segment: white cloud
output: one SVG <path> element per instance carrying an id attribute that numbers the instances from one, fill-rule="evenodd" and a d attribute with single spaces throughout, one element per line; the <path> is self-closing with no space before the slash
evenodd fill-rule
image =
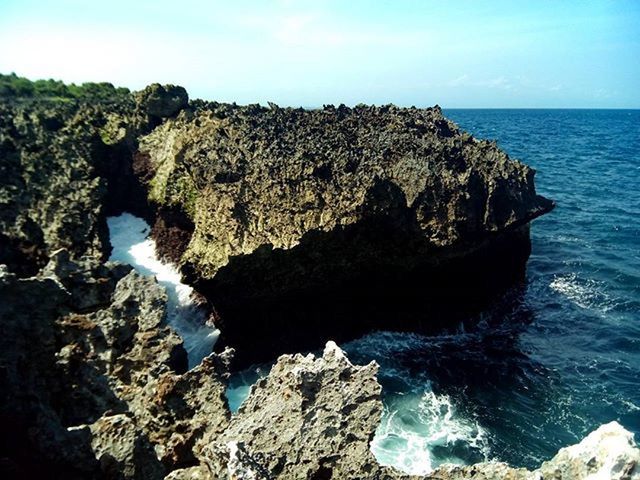
<path id="1" fill-rule="evenodd" d="M 467 74 L 464 74 L 453 79 L 446 83 L 446 86 L 451 87 L 478 87 L 498 89 L 506 90 L 510 90 L 514 88 L 513 80 L 511 80 L 504 76 L 502 76 L 486 79 L 474 79 Z"/>
<path id="2" fill-rule="evenodd" d="M 454 87 L 467 85 L 469 80 L 469 76 L 468 74 L 464 74 L 451 80 L 447 83 L 447 86 Z"/>

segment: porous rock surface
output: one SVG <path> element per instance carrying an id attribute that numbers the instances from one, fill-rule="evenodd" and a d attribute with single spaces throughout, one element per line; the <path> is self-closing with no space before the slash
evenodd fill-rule
<path id="1" fill-rule="evenodd" d="M 56 249 L 65 248 L 77 256 L 86 254 L 100 256 L 108 244 L 105 229 L 101 229 L 99 220 L 102 210 L 102 202 L 106 194 L 106 185 L 97 172 L 94 161 L 99 146 L 94 142 L 98 130 L 94 122 L 99 122 L 103 112 L 99 106 L 62 102 L 46 104 L 0 102 L 0 261 L 19 273 L 32 275 L 47 262 L 48 255 Z"/>
<path id="2" fill-rule="evenodd" d="M 0 261 L 21 276 L 33 275 L 46 264 L 51 253 L 61 248 L 67 249 L 74 258 L 89 255 L 105 260 L 110 249 L 104 216 L 126 209 L 141 214 L 146 212 L 146 196 L 132 173 L 132 156 L 137 147 L 137 138 L 186 106 L 188 97 L 183 87 L 153 85 L 134 95 L 121 96 L 109 101 L 6 99 L 0 99 Z"/>
<path id="3" fill-rule="evenodd" d="M 139 275 L 127 266 L 108 262 L 105 216 L 131 206 L 155 217 L 156 239 L 164 235 L 174 250 L 171 254 L 194 280 L 210 280 L 220 291 L 238 294 L 238 286 L 258 295 L 284 293 L 303 278 L 308 286 L 391 267 L 402 270 L 417 260 L 441 264 L 493 243 L 492 256 L 519 238 L 517 262 L 526 262 L 527 223 L 553 206 L 535 193 L 532 169 L 510 159 L 493 144 L 473 139 L 444 118 L 439 108 L 421 110 L 390 107 L 328 107 L 315 111 L 189 102 L 181 87 L 153 85 L 140 94 L 118 102 L 0 102 L 0 264 L 0 368 L 0 474 L 1 478 L 215 479 L 330 478 L 415 479 L 378 464 L 368 448 L 382 413 L 376 364 L 353 366 L 335 344 L 329 342 L 322 356 L 282 355 L 268 376 L 257 383 L 237 414 L 231 415 L 224 396 L 232 351 L 211 355 L 189 372 L 181 339 L 166 323 L 166 294 L 154 279 Z M 631 434 L 614 423 L 605 425 L 532 472 L 499 463 L 441 467 L 426 477 L 443 480 L 482 479 L 640 479 L 640 455 Z"/>
<path id="4" fill-rule="evenodd" d="M 552 203 L 535 194 L 532 169 L 511 159 L 492 142 L 477 141 L 444 118 L 438 107 L 427 109 L 358 106 L 354 108 L 328 106 L 317 110 L 191 102 L 183 87 L 154 84 L 140 92 L 109 101 L 1 100 L 0 110 L 0 261 L 20 277 L 34 276 L 60 247 L 66 249 L 74 260 L 86 255 L 105 260 L 109 255 L 105 217 L 127 210 L 148 220 L 161 251 L 177 263 L 199 293 L 216 307 L 223 344 L 236 348 L 238 366 L 305 349 L 319 348 L 328 338 L 343 341 L 378 328 L 414 330 L 452 317 L 455 306 L 470 306 L 459 317 L 478 311 L 495 294 L 521 279 L 529 252 L 527 222 L 552 208 Z"/>
<path id="5" fill-rule="evenodd" d="M 376 216 L 391 217 L 396 227 L 416 233 L 415 251 L 397 253 L 391 261 L 399 262 L 425 254 L 425 250 L 454 245 L 522 224 L 551 209 L 551 202 L 535 194 L 533 169 L 511 159 L 492 142 L 476 140 L 445 119 L 439 107 L 427 109 L 359 106 L 354 108 L 330 106 L 317 110 L 213 104 L 192 112 L 184 112 L 140 140 L 140 154 L 149 156 L 149 198 L 159 204 L 179 207 L 193 219 L 195 231 L 180 262 L 189 264 L 201 278 L 210 278 L 236 258 L 249 255 L 261 249 L 293 249 L 314 234 L 348 227 Z M 371 261 L 375 252 L 364 251 L 350 262 Z"/>
<path id="6" fill-rule="evenodd" d="M 73 261 L 67 251 L 57 251 L 38 277 L 20 278 L 4 269 L 0 278 L 0 318 L 4 331 L 0 352 L 1 390 L 0 422 L 2 426 L 0 464 L 10 478 L 30 478 L 48 473 L 54 478 L 163 478 L 168 471 L 196 462 L 197 444 L 224 431 L 229 415 L 224 396 L 224 378 L 228 373 L 228 355 L 211 355 L 196 368 L 187 372 L 187 357 L 180 338 L 166 324 L 166 294 L 153 278 L 140 276 L 129 267 L 113 263 L 102 264 L 86 257 Z"/>
<path id="7" fill-rule="evenodd" d="M 233 417 L 227 430 L 205 449 L 205 454 L 208 465 L 214 474 L 221 476 L 228 469 L 231 476 L 240 476 L 243 468 L 270 478 L 354 478 L 371 476 L 380 470 L 370 450 L 369 444 L 379 423 L 382 411 L 381 388 L 376 379 L 378 367 L 375 363 L 360 367 L 352 365 L 343 353 L 333 342 L 328 342 L 322 357 L 316 358 L 312 355 L 285 355 L 280 357 L 268 376 L 253 386 L 250 395 Z"/>
<path id="8" fill-rule="evenodd" d="M 533 169 L 511 159 L 492 142 L 476 140 L 446 119 L 439 107 L 423 109 L 388 106 L 327 107 L 315 110 L 210 103 L 184 110 L 140 139 L 134 169 L 160 215 L 152 232 L 163 254 L 181 267 L 187 278 L 219 312 L 220 343 L 237 349 L 236 366 L 272 360 L 279 354 L 319 348 L 328 340 L 347 341 L 373 329 L 424 330 L 479 312 L 495 295 L 522 279 L 530 250 L 528 222 L 551 209 L 554 203 L 536 194 Z"/>
<path id="9" fill-rule="evenodd" d="M 381 390 L 376 378 L 377 365 L 353 366 L 334 342 L 329 342 L 320 358 L 309 355 L 282 355 L 267 377 L 253 386 L 248 398 L 231 420 L 227 430 L 203 449 L 204 464 L 173 478 L 226 478 L 238 480 L 297 479 L 377 479 L 492 480 L 635 480 L 640 478 L 640 453 L 631 434 L 616 422 L 601 426 L 576 445 L 561 449 L 556 456 L 534 471 L 513 467 L 501 462 L 486 462 L 468 466 L 443 465 L 425 476 L 410 476 L 378 464 L 368 448 L 382 415 Z"/>
<path id="10" fill-rule="evenodd" d="M 221 479 L 418 479 L 379 465 L 368 448 L 382 414 L 376 363 L 355 367 L 333 342 L 328 343 L 322 356 L 282 355 L 267 377 L 256 384 L 236 415 L 230 415 L 224 396 L 231 352 L 220 355 L 212 354 L 194 369 L 185 373 L 186 357 L 179 338 L 165 323 L 165 294 L 152 278 L 142 277 L 121 264 L 99 264 L 89 259 L 70 261 L 68 252 L 58 250 L 38 277 L 20 278 L 0 267 L 0 321 L 5 329 L 0 343 L 0 468 L 3 478 L 75 478 L 206 480 Z M 470 466 L 443 466 L 423 478 L 446 480 L 485 480 L 596 479 L 637 480 L 640 476 L 640 454 L 631 434 L 615 423 L 601 427 L 577 445 L 560 450 L 557 456 L 533 472 L 499 463 L 483 463 Z M 80 311 L 75 300 L 82 291 L 86 296 Z"/>

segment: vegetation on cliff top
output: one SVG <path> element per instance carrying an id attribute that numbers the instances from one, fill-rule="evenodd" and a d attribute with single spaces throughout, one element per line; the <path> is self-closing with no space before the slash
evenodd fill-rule
<path id="1" fill-rule="evenodd" d="M 101 82 L 97 83 L 91 82 L 84 83 L 80 85 L 72 84 L 66 84 L 60 80 L 48 79 L 44 79 L 32 81 L 24 77 L 20 77 L 14 73 L 8 74 L 9 75 L 0 73 L 0 98 L 37 98 L 60 99 L 70 99 L 112 101 L 130 94 L 129 89 L 122 87 L 116 87 L 112 84 L 107 82 Z"/>

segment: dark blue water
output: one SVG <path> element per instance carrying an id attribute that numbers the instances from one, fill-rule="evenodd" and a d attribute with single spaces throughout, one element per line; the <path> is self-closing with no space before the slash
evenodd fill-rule
<path id="1" fill-rule="evenodd" d="M 478 138 L 494 139 L 511 156 L 537 169 L 537 192 L 557 201 L 557 209 L 532 223 L 533 252 L 529 261 L 526 285 L 514 290 L 478 319 L 471 319 L 450 335 L 435 338 L 379 333 L 346 346 L 355 362 L 374 358 L 382 364 L 381 380 L 385 389 L 386 415 L 373 448 L 380 460 L 416 472 L 445 461 L 472 462 L 492 457 L 519 466 L 536 467 L 563 446 L 574 443 L 601 424 L 613 420 L 640 435 L 640 111 L 566 110 L 449 110 L 446 115 Z"/>
<path id="2" fill-rule="evenodd" d="M 377 332 L 343 346 L 354 363 L 365 363 L 374 358 L 381 366 L 379 378 L 384 390 L 385 415 L 371 447 L 379 461 L 415 473 L 424 473 L 444 462 L 471 463 L 492 458 L 532 468 L 554 455 L 559 448 L 576 442 L 603 423 L 616 420 L 640 437 L 640 111 L 568 110 L 448 110 L 446 115 L 478 138 L 494 139 L 512 157 L 535 167 L 538 192 L 557 201 L 557 209 L 532 223 L 532 251 L 525 285 L 515 288 L 479 317 L 469 319 L 448 334 L 430 338 L 409 334 Z M 253 379 L 236 378 L 230 390 L 232 403 L 239 404 Z"/>

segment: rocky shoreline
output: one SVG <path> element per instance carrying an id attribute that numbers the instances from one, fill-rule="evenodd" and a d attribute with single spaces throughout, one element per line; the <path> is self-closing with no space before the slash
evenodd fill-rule
<path id="1" fill-rule="evenodd" d="M 632 435 L 615 422 L 599 428 L 578 445 L 566 448 L 533 472 L 490 461 L 466 467 L 444 466 L 423 477 L 409 476 L 377 463 L 369 447 L 382 412 L 381 388 L 376 379 L 377 365 L 353 366 L 336 343 L 328 342 L 322 356 L 282 355 L 267 376 L 252 387 L 250 395 L 235 415 L 230 413 L 224 393 L 233 350 L 208 356 L 195 368 L 186 372 L 186 355 L 180 339 L 166 324 L 166 294 L 153 278 L 143 277 L 124 265 L 70 260 L 68 251 L 59 250 L 38 277 L 20 278 L 3 270 L 0 276 L 0 296 L 11 300 L 0 305 L 0 319 L 5 327 L 1 348 L 2 372 L 1 382 L 2 478 L 263 479 L 279 478 L 464 479 L 573 479 L 590 478 L 639 479 L 640 450 L 635 446 Z"/>
<path id="2" fill-rule="evenodd" d="M 5 478 L 267 479 L 272 478 L 413 478 L 377 463 L 369 447 L 382 413 L 376 363 L 354 367 L 336 344 L 375 329 L 434 331 L 445 323 L 483 308 L 491 299 L 522 279 L 530 250 L 528 222 L 553 208 L 553 203 L 535 194 L 532 170 L 504 154 L 493 143 L 475 140 L 443 117 L 440 109 L 401 109 L 394 107 L 328 107 L 315 111 L 189 101 L 182 87 L 156 85 L 116 101 L 0 100 L 0 320 L 5 329 L 0 350 L 0 470 Z M 189 371 L 183 341 L 167 323 L 166 294 L 153 278 L 141 276 L 129 266 L 106 261 L 111 251 L 105 218 L 128 210 L 147 219 L 163 256 L 174 261 L 202 296 L 201 301 L 223 333 L 217 350 Z M 441 479 L 640 478 L 640 454 L 630 434 L 617 424 L 608 424 L 532 472 L 497 463 L 441 467 L 424 478 Z M 233 369 L 256 361 L 278 359 L 268 376 L 256 384 L 238 412 L 232 416 L 225 397 L 226 382 Z M 327 344 L 321 357 L 297 354 Z"/>

